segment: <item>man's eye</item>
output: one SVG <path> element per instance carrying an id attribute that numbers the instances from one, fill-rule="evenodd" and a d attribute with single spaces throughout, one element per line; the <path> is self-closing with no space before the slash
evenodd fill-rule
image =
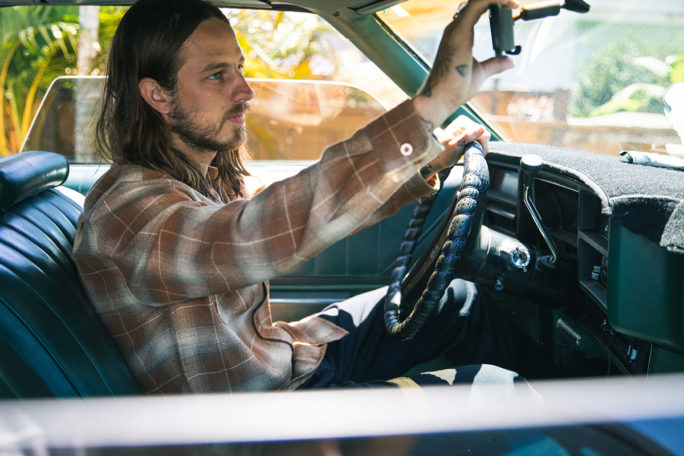
<path id="1" fill-rule="evenodd" d="M 217 72 L 217 73 L 212 74 L 208 76 L 208 79 L 213 80 L 220 80 L 221 78 L 221 72 Z"/>

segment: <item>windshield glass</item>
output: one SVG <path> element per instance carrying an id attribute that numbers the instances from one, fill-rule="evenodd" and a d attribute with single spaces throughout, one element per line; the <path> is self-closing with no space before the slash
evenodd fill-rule
<path id="1" fill-rule="evenodd" d="M 558 16 L 514 23 L 515 40 L 522 48 L 521 54 L 514 57 L 516 68 L 489 80 L 472 102 L 473 106 L 485 114 L 506 140 L 577 148 L 613 155 L 623 150 L 638 150 L 684 155 L 681 138 L 684 134 L 684 2 L 673 0 L 646 2 L 639 0 L 590 0 L 592 10 L 585 15 L 563 10 Z M 433 62 L 442 31 L 459 4 L 419 0 L 410 0 L 380 13 L 379 17 L 400 35 L 428 62 Z M 479 61 L 493 56 L 488 18 L 486 14 L 476 27 L 474 55 Z M 521 4 L 526 8 L 538 2 L 521 0 Z"/>

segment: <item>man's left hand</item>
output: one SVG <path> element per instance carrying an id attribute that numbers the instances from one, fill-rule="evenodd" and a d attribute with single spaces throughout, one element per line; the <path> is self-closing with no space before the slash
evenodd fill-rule
<path id="1" fill-rule="evenodd" d="M 428 178 L 442 170 L 451 166 L 457 163 L 463 155 L 465 146 L 469 143 L 476 141 L 479 142 L 485 155 L 488 151 L 489 141 L 492 135 L 481 125 L 476 123 L 466 116 L 461 115 L 450 124 L 446 129 L 441 132 L 439 139 L 445 149 L 424 167 L 422 173 L 424 177 Z"/>

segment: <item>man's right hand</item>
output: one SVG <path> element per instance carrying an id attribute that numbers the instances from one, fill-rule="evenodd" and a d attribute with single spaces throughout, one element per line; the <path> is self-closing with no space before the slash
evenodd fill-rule
<path id="1" fill-rule="evenodd" d="M 517 0 L 471 0 L 445 29 L 438 50 L 434 65 L 422 90 L 413 100 L 414 106 L 430 130 L 438 127 L 459 107 L 470 99 L 479 89 L 486 78 L 510 68 L 514 66 L 514 62 L 508 57 L 494 58 L 479 62 L 472 57 L 472 50 L 475 24 L 492 3 L 497 3 L 504 7 L 519 8 Z"/>

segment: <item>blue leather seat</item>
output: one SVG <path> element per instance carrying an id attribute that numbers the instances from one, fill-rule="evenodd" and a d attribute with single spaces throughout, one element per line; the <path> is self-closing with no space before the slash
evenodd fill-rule
<path id="1" fill-rule="evenodd" d="M 27 152 L 0 159 L 0 398 L 37 397 L 103 396 L 137 394 L 139 390 L 123 359 L 110 339 L 106 329 L 93 310 L 83 289 L 71 255 L 77 221 L 83 207 L 59 187 L 68 175 L 68 162 L 63 156 L 48 152 Z"/>

